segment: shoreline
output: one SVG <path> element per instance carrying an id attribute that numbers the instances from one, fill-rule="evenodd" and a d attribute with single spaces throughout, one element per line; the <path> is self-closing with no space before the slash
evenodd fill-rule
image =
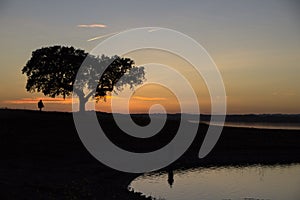
<path id="1" fill-rule="evenodd" d="M 133 179 L 142 174 L 134 174 L 119 172 L 104 165 L 91 156 L 81 142 L 75 128 L 71 113 L 29 111 L 21 110 L 0 109 L 0 120 L 2 124 L 0 128 L 0 153 L 2 164 L 0 168 L 0 199 L 22 199 L 26 198 L 59 199 L 81 198 L 88 199 L 151 199 L 129 190 L 128 187 Z M 217 144 L 211 153 L 203 159 L 198 159 L 197 154 L 200 148 L 208 126 L 201 123 L 198 133 L 191 146 L 175 163 L 159 171 L 167 170 L 170 168 L 180 170 L 194 167 L 260 164 L 267 165 L 300 163 L 300 131 L 294 130 L 271 130 L 244 128 L 225 127 Z M 109 138 L 115 143 L 126 149 L 134 151 L 148 151 L 163 146 L 175 136 L 169 133 L 173 133 L 178 125 L 176 120 L 169 120 L 163 130 L 156 138 L 143 141 L 120 135 L 120 131 L 115 125 L 110 115 L 101 113 L 100 115 L 104 129 L 109 130 Z M 139 124 L 147 124 L 150 120 L 136 116 L 135 121 Z"/>

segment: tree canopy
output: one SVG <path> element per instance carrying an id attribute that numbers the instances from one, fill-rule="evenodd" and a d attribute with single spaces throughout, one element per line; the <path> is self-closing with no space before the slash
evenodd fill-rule
<path id="1" fill-rule="evenodd" d="M 123 58 L 116 55 L 111 57 L 103 55 L 99 56 L 94 56 L 87 53 L 83 50 L 72 47 L 58 46 L 53 46 L 49 47 L 43 47 L 32 52 L 32 56 L 23 68 L 22 73 L 27 75 L 26 90 L 30 92 L 41 92 L 46 96 L 55 97 L 61 95 L 65 98 L 74 92 L 78 95 L 80 102 L 80 111 L 84 110 L 85 104 L 91 96 L 97 100 L 106 96 L 109 92 L 116 91 L 120 91 L 127 85 L 132 88 L 142 83 L 145 79 L 144 67 L 136 67 L 134 61 L 129 58 Z M 83 93 L 85 88 L 95 88 L 95 91 L 87 94 Z"/>

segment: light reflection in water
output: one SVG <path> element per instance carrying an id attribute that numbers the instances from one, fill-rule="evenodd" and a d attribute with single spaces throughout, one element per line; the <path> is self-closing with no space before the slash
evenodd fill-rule
<path id="1" fill-rule="evenodd" d="M 300 124 L 298 123 L 288 123 L 262 122 L 225 122 L 224 126 L 231 127 L 248 128 L 267 129 L 272 129 L 289 130 L 300 130 Z M 218 125 L 218 123 L 215 123 L 207 121 L 202 121 L 200 122 L 209 125 Z M 191 120 L 189 120 L 189 122 L 194 123 L 200 123 L 199 121 Z"/>
<path id="2" fill-rule="evenodd" d="M 294 165 L 287 165 L 265 166 L 260 165 L 244 167 L 228 167 L 200 168 L 183 171 L 174 171 L 172 177 L 172 173 L 147 174 L 137 178 L 131 183 L 130 187 L 137 191 L 157 198 L 161 198 L 169 200 L 192 200 L 196 199 L 215 200 L 230 200 L 264 200 L 268 199 L 270 200 L 281 199 L 300 200 L 300 164 L 296 164 Z M 172 182 L 171 187 L 170 186 L 170 182 Z"/>

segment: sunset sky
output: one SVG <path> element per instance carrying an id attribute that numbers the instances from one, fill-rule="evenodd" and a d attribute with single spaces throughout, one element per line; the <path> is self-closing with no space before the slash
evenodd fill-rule
<path id="1" fill-rule="evenodd" d="M 114 34 L 128 29 L 140 27 L 163 27 L 173 29 L 188 35 L 202 45 L 207 51 L 216 64 L 223 78 L 227 97 L 227 110 L 228 114 L 245 113 L 300 113 L 300 6 L 297 1 L 283 0 L 262 0 L 241 1 L 237 0 L 203 1 L 116 1 L 112 0 L 108 1 L 93 0 L 89 1 L 75 1 L 59 0 L 47 1 L 29 0 L 25 1 L 5 0 L 0 2 L 0 42 L 1 46 L 0 63 L 0 107 L 28 109 L 37 109 L 37 100 L 44 99 L 45 110 L 64 111 L 71 111 L 71 100 L 59 98 L 52 99 L 37 93 L 29 93 L 25 90 L 26 76 L 20 72 L 23 67 L 30 58 L 32 51 L 42 47 L 56 45 L 65 45 L 83 49 L 89 52 L 105 39 Z M 173 94 L 165 88 L 154 85 L 150 85 L 139 88 L 131 99 L 130 110 L 134 112 L 146 112 L 151 105 L 159 103 L 165 106 L 168 112 L 180 112 L 177 101 Z M 127 56 L 134 59 L 137 65 L 144 64 L 147 60 L 147 56 L 157 57 L 158 62 L 171 66 L 187 68 L 189 64 L 182 60 L 163 52 L 152 51 L 131 52 Z M 190 72 L 191 83 L 195 89 L 202 113 L 210 113 L 210 103 L 209 96 L 206 86 L 201 78 L 193 78 Z M 157 80 L 169 78 L 174 87 L 184 87 L 162 71 L 156 76 Z M 107 102 L 98 102 L 97 109 L 103 111 L 110 111 L 109 104 L 111 98 L 107 98 Z M 117 112 L 123 112 L 121 103 Z M 121 93 L 117 98 L 123 101 Z"/>

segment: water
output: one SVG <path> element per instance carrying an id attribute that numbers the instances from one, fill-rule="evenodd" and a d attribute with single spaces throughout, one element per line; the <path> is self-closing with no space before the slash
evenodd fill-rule
<path id="1" fill-rule="evenodd" d="M 270 129 L 275 129 L 292 130 L 300 130 L 300 124 L 298 123 L 278 123 L 260 122 L 226 122 L 224 126 L 232 127 L 251 128 Z M 202 123 L 214 125 L 218 125 L 217 123 L 215 124 L 205 121 L 201 121 Z M 192 123 L 199 123 L 199 121 L 191 120 L 189 121 Z"/>
<path id="2" fill-rule="evenodd" d="M 194 200 L 196 199 L 215 200 L 281 200 L 285 199 L 292 200 L 300 200 L 300 164 L 294 165 L 287 165 L 265 166 L 260 165 L 244 167 L 226 167 L 204 168 L 199 168 L 183 171 L 174 171 L 173 182 L 172 181 L 172 174 L 168 173 L 150 174 L 146 174 L 137 178 L 131 184 L 129 187 L 146 195 L 151 195 L 152 197 L 170 200 Z"/>

